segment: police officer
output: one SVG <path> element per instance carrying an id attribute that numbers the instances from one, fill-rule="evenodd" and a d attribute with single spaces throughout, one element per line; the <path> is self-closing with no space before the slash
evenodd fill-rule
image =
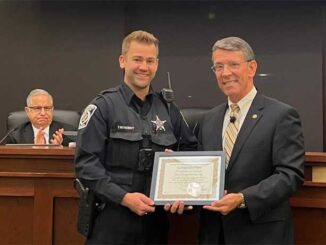
<path id="1" fill-rule="evenodd" d="M 153 201 L 149 197 L 154 152 L 168 150 L 197 150 L 197 141 L 175 105 L 166 101 L 161 94 L 153 92 L 150 85 L 156 73 L 158 66 L 158 40 L 150 33 L 143 31 L 135 31 L 124 38 L 122 45 L 122 53 L 119 58 L 120 67 L 124 70 L 124 81 L 120 86 L 103 91 L 85 109 L 81 118 L 79 127 L 75 160 L 77 177 L 94 192 L 96 196 L 105 206 L 98 214 L 94 221 L 94 228 L 87 240 L 87 244 L 162 244 L 167 243 L 168 222 L 167 214 L 162 207 L 155 207 Z M 173 212 L 179 207 L 184 207 L 180 204 L 167 207 Z"/>

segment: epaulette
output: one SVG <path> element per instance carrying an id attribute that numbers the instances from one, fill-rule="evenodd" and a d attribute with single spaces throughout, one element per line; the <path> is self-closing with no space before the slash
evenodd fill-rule
<path id="1" fill-rule="evenodd" d="M 106 96 L 107 95 L 118 92 L 119 88 L 118 87 L 115 87 L 111 88 L 104 90 L 97 94 L 97 95 L 94 99 L 95 101 L 101 98 L 105 98 Z"/>
<path id="2" fill-rule="evenodd" d="M 108 93 L 117 92 L 119 89 L 118 85 L 117 87 L 110 88 L 102 91 L 98 94 L 100 95 L 104 95 L 102 94 Z"/>

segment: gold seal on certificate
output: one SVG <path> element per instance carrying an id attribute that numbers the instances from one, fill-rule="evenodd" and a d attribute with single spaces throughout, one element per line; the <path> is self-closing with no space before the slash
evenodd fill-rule
<path id="1" fill-rule="evenodd" d="M 155 155 L 150 197 L 154 200 L 156 205 L 163 205 L 166 203 L 172 203 L 175 201 L 183 201 L 187 205 L 203 205 L 208 204 L 223 197 L 224 191 L 225 157 L 224 153 L 221 151 L 189 151 L 187 152 L 156 152 Z"/>

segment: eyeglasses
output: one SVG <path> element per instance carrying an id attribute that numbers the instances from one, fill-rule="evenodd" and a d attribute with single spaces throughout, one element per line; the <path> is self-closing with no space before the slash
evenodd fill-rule
<path id="1" fill-rule="evenodd" d="M 223 71 L 226 66 L 230 71 L 234 71 L 239 69 L 241 64 L 246 63 L 252 61 L 250 60 L 242 62 L 229 62 L 225 64 L 221 63 L 217 63 L 212 66 L 211 68 L 214 73 L 221 72 Z"/>
<path id="2" fill-rule="evenodd" d="M 28 107 L 28 108 L 33 111 L 38 113 L 42 112 L 43 109 L 45 112 L 49 112 L 53 110 L 54 107 L 52 106 L 43 106 L 45 107 L 39 106 L 32 106 Z"/>

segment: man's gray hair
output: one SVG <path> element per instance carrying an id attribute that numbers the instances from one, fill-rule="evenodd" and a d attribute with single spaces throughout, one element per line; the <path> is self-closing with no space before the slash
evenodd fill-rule
<path id="1" fill-rule="evenodd" d="M 254 60 L 255 58 L 255 56 L 253 50 L 249 44 L 244 40 L 238 37 L 228 37 L 216 41 L 212 48 L 212 56 L 213 58 L 213 53 L 218 49 L 220 49 L 232 51 L 241 51 L 243 54 L 245 60 L 247 61 Z"/>
<path id="2" fill-rule="evenodd" d="M 41 89 L 35 89 L 31 91 L 27 97 L 26 101 L 27 105 L 27 106 L 31 106 L 31 97 L 39 95 L 46 95 L 50 97 L 52 105 L 53 105 L 53 98 L 51 94 L 45 90 Z"/>

